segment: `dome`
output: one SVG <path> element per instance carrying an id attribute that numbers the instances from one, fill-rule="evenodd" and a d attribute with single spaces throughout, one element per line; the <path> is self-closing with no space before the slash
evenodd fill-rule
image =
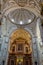
<path id="1" fill-rule="evenodd" d="M 21 8 L 22 9 L 17 9 L 13 11 L 11 11 L 8 15 L 9 20 L 13 23 L 16 24 L 24 25 L 27 24 L 31 23 L 35 18 L 35 15 L 31 12 L 25 9 Z"/>

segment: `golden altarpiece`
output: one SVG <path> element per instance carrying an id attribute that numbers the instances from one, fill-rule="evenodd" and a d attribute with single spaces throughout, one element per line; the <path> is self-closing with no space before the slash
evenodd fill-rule
<path id="1" fill-rule="evenodd" d="M 31 43 L 31 38 L 27 37 L 29 38 L 27 42 L 27 40 L 26 36 L 30 36 L 28 35 L 30 34 L 26 35 L 28 33 L 25 32 L 24 34 L 24 30 L 20 29 L 20 30 L 15 32 L 12 36 L 11 39 L 10 43 L 10 47 L 9 52 L 7 65 L 32 65 L 32 50 L 31 45 L 30 41 Z M 15 40 L 15 37 L 19 37 L 17 38 Z M 16 33 L 17 32 L 17 35 Z M 20 35 L 20 33 L 21 33 L 21 34 Z M 23 35 L 24 35 L 24 36 L 23 37 Z"/>

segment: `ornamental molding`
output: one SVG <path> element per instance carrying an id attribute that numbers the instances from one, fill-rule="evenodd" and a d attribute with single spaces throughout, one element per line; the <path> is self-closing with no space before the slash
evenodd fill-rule
<path id="1" fill-rule="evenodd" d="M 40 0 L 6 0 L 6 3 L 0 3 L 5 5 L 4 6 L 2 5 L 1 9 L 2 7 L 2 14 L 5 13 L 3 14 L 10 13 L 11 10 L 12 12 L 14 8 L 14 10 L 20 8 L 24 8 L 28 10 L 33 12 L 36 16 L 41 18 L 42 20 L 43 18 L 41 15 L 41 6 L 40 2 L 41 4 Z M 22 4 L 23 4 L 23 5 L 22 6 Z"/>

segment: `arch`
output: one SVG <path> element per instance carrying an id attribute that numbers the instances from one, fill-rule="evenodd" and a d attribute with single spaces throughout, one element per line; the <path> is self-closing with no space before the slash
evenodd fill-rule
<path id="1" fill-rule="evenodd" d="M 32 65 L 32 50 L 31 43 L 32 37 L 30 33 L 25 29 L 19 28 L 21 29 L 17 29 L 14 31 L 13 32 L 10 36 L 10 40 L 9 45 L 8 49 L 9 47 L 8 52 L 9 50 L 8 54 L 9 52 L 7 65 L 11 65 L 12 61 L 13 58 L 13 63 L 15 60 L 15 64 L 13 65 L 18 65 L 19 61 L 19 59 L 22 64 L 23 65 L 27 64 L 25 63 L 28 62 L 28 65 Z M 22 63 L 21 61 L 22 59 Z M 10 62 L 11 62 L 11 63 L 10 64 Z"/>
<path id="2" fill-rule="evenodd" d="M 27 30 L 23 29 L 18 29 L 12 33 L 10 37 L 10 42 L 13 43 L 13 41 L 17 38 L 22 38 L 26 39 L 29 44 L 29 39 L 31 43 L 32 37 L 31 35 Z"/>

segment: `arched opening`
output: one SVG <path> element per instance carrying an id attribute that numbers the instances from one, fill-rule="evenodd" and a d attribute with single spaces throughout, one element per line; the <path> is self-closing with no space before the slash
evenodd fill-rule
<path id="1" fill-rule="evenodd" d="M 17 29 L 19 30 L 14 31 L 11 36 L 10 38 L 10 42 L 9 45 L 10 45 L 8 50 L 9 52 L 8 60 L 7 65 L 32 65 L 32 50 L 31 43 L 32 39 L 30 33 L 23 29 Z"/>

